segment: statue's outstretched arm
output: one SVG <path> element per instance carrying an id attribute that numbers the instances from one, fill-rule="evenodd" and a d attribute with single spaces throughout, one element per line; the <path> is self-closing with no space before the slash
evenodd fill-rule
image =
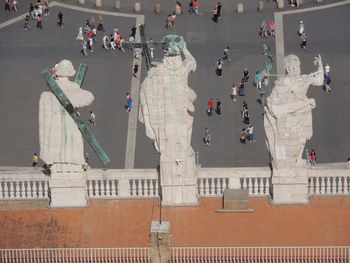
<path id="1" fill-rule="evenodd" d="M 183 48 L 182 51 L 185 57 L 184 63 L 188 71 L 188 72 L 192 72 L 196 70 L 196 62 L 194 58 L 190 52 L 189 52 L 187 48 L 186 43 L 185 43 Z"/>

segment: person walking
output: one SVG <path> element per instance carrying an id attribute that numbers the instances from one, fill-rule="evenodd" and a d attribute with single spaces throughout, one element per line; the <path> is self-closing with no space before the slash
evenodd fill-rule
<path id="1" fill-rule="evenodd" d="M 109 37 L 106 35 L 105 35 L 102 40 L 103 44 L 103 48 L 107 51 L 109 50 L 109 46 L 108 48 L 109 44 Z"/>
<path id="2" fill-rule="evenodd" d="M 247 68 L 245 68 L 243 72 L 243 76 L 242 80 L 244 81 L 241 81 L 247 83 L 249 79 L 250 75 L 249 77 L 249 72 Z"/>
<path id="3" fill-rule="evenodd" d="M 240 143 L 242 144 L 246 144 L 247 134 L 246 130 L 247 129 L 243 128 L 240 134 Z"/>
<path id="4" fill-rule="evenodd" d="M 42 30 L 43 29 L 42 24 L 42 18 L 40 14 L 39 13 L 36 17 L 36 23 L 37 21 L 36 28 L 37 29 L 41 28 L 40 29 Z"/>
<path id="5" fill-rule="evenodd" d="M 221 59 L 219 59 L 216 64 L 217 68 L 216 69 L 216 73 L 218 77 L 222 77 L 222 73 L 223 63 Z"/>
<path id="6" fill-rule="evenodd" d="M 208 107 L 207 112 L 208 116 L 212 116 L 213 109 L 214 107 L 214 103 L 212 98 L 211 97 L 208 103 Z"/>
<path id="7" fill-rule="evenodd" d="M 254 129 L 252 124 L 249 124 L 248 128 L 247 129 L 247 138 L 250 143 L 254 142 L 255 141 L 254 138 L 253 133 L 253 129 Z"/>
<path id="8" fill-rule="evenodd" d="M 236 101 L 237 93 L 237 88 L 235 84 L 233 83 L 232 87 L 231 98 L 233 101 Z"/>
<path id="9" fill-rule="evenodd" d="M 100 31 L 105 32 L 103 19 L 102 15 L 99 15 L 98 18 L 98 25 L 97 30 Z"/>
<path id="10" fill-rule="evenodd" d="M 96 125 L 96 117 L 94 113 L 92 112 L 94 111 L 90 111 L 90 113 L 89 120 L 88 120 L 91 125 Z"/>
<path id="11" fill-rule="evenodd" d="M 188 12 L 191 16 L 194 12 L 195 14 L 193 4 L 193 0 L 191 0 L 189 3 L 189 8 Z"/>
<path id="12" fill-rule="evenodd" d="M 304 32 L 301 36 L 301 42 L 300 46 L 304 49 L 306 49 L 307 42 L 307 38 L 305 33 Z"/>
<path id="13" fill-rule="evenodd" d="M 217 6 L 215 5 L 212 12 L 213 14 L 213 15 L 212 19 L 214 23 L 218 23 L 218 15 Z"/>
<path id="14" fill-rule="evenodd" d="M 33 157 L 32 158 L 32 167 L 37 168 L 38 164 L 39 157 L 38 157 L 37 153 L 34 153 Z"/>
<path id="15" fill-rule="evenodd" d="M 58 20 L 57 25 L 61 28 L 63 28 L 63 13 L 60 11 L 59 10 L 58 16 Z"/>
<path id="16" fill-rule="evenodd" d="M 316 153 L 314 149 L 312 149 L 309 155 L 309 159 L 310 159 L 311 166 L 315 166 L 316 162 Z"/>
<path id="17" fill-rule="evenodd" d="M 220 2 L 218 2 L 217 5 L 217 14 L 219 20 L 221 16 L 222 6 Z"/>
<path id="18" fill-rule="evenodd" d="M 15 12 L 19 11 L 18 10 L 18 1 L 17 0 L 13 0 L 12 6 L 12 10 Z"/>
<path id="19" fill-rule="evenodd" d="M 137 78 L 138 78 L 138 74 L 139 66 L 138 64 L 135 64 L 133 68 L 133 76 Z"/>
<path id="20" fill-rule="evenodd" d="M 222 59 L 226 62 L 230 62 L 231 61 L 230 58 L 230 48 L 228 45 L 224 50 L 224 55 Z"/>
<path id="21" fill-rule="evenodd" d="M 305 27 L 303 21 L 301 21 L 299 22 L 299 26 L 298 33 L 300 37 L 305 31 Z"/>
<path id="22" fill-rule="evenodd" d="M 211 138 L 211 133 L 209 128 L 205 127 L 204 132 L 204 139 L 205 145 L 210 146 L 211 144 L 212 139 Z"/>
<path id="23" fill-rule="evenodd" d="M 199 2 L 196 0 L 194 0 L 193 4 L 194 12 L 197 16 L 199 13 Z"/>
<path id="24" fill-rule="evenodd" d="M 29 23 L 29 17 L 27 14 L 24 20 L 24 30 L 30 30 Z"/>
<path id="25" fill-rule="evenodd" d="M 133 103 L 131 95 L 128 93 L 126 95 L 127 101 L 126 108 L 127 112 L 130 112 L 132 107 L 132 101 Z"/>
<path id="26" fill-rule="evenodd" d="M 8 12 L 10 12 L 11 11 L 10 6 L 10 0 L 4 0 L 5 7 L 5 11 Z"/>
<path id="27" fill-rule="evenodd" d="M 216 101 L 216 112 L 219 116 L 220 114 L 221 116 L 222 104 L 219 98 L 217 98 Z"/>
<path id="28" fill-rule="evenodd" d="M 86 40 L 84 39 L 82 42 L 82 49 L 81 50 L 84 55 L 84 56 L 88 56 L 87 55 L 88 44 Z"/>
<path id="29" fill-rule="evenodd" d="M 332 91 L 330 86 L 331 82 L 331 78 L 329 73 L 325 73 L 324 76 L 324 87 L 327 93 Z"/>
<path id="30" fill-rule="evenodd" d="M 243 122 L 247 125 L 251 124 L 250 123 L 250 116 L 248 110 L 245 110 L 243 114 L 243 118 L 244 118 Z"/>

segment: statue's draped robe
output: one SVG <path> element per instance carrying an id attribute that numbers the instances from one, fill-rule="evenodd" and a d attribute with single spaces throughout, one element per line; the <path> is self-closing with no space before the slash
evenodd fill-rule
<path id="1" fill-rule="evenodd" d="M 40 158 L 48 165 L 52 165 L 56 171 L 61 171 L 63 170 L 72 172 L 82 170 L 82 165 L 86 163 L 84 159 L 83 140 L 82 136 L 77 126 L 69 114 L 63 107 L 55 95 L 51 92 L 43 92 L 41 95 L 39 104 L 39 126 L 40 148 Z M 90 105 L 94 98 L 91 92 L 80 89 L 79 85 L 65 78 L 57 80 L 57 83 L 75 108 L 78 108 Z"/>

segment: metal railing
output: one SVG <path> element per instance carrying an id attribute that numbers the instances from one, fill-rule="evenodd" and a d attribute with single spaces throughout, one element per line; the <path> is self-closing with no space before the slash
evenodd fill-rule
<path id="1" fill-rule="evenodd" d="M 175 247 L 171 248 L 171 263 L 180 263 L 184 262 L 188 263 L 195 262 L 249 262 L 251 263 L 256 262 L 258 263 L 263 262 L 333 262 L 331 263 L 342 262 L 346 263 L 350 262 L 350 246 L 331 246 L 327 247 L 186 247 Z"/>
<path id="2" fill-rule="evenodd" d="M 110 262 L 130 262 L 150 263 L 150 252 L 149 248 L 50 248 L 46 249 L 0 249 L 0 259 L 2 263 L 11 263 L 16 262 L 27 263 L 64 263 L 72 263 L 77 262 L 81 263 Z"/>

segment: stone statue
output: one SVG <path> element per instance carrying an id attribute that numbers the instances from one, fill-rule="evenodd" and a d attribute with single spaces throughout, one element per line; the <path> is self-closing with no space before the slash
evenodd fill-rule
<path id="1" fill-rule="evenodd" d="M 312 110 L 316 105 L 314 99 L 309 99 L 306 94 L 310 85 L 321 86 L 323 83 L 323 69 L 321 57 L 315 58 L 314 64 L 318 66 L 318 71 L 309 75 L 301 75 L 300 68 L 300 62 L 298 57 L 294 55 L 289 55 L 284 58 L 284 65 L 286 72 L 286 76 L 279 77 L 274 86 L 271 94 L 267 99 L 267 104 L 265 108 L 265 113 L 264 124 L 268 149 L 270 153 L 273 170 L 284 169 L 290 169 L 303 166 L 306 163 L 302 161 L 302 155 L 306 140 L 310 139 L 313 133 L 312 126 Z"/>
<path id="2" fill-rule="evenodd" d="M 40 157 L 50 169 L 52 173 L 75 172 L 79 172 L 83 171 L 83 166 L 85 165 L 83 145 L 83 139 L 81 133 L 76 124 L 71 117 L 52 92 L 46 91 L 41 94 L 39 105 L 39 125 L 40 147 Z M 67 60 L 63 60 L 57 64 L 57 83 L 75 108 L 79 108 L 90 105 L 94 99 L 93 94 L 86 90 L 81 89 L 78 84 L 68 79 L 76 74 L 71 62 Z"/>
<path id="3" fill-rule="evenodd" d="M 170 46 L 165 51 L 165 55 L 161 63 L 158 63 L 150 69 L 141 87 L 140 98 L 140 112 L 139 117 L 141 122 L 145 123 L 146 135 L 154 141 L 154 145 L 156 149 L 160 154 L 160 165 L 161 183 L 163 191 L 163 203 L 197 203 L 196 188 L 195 163 L 195 155 L 191 145 L 191 141 L 193 118 L 190 113 L 194 112 L 194 107 L 193 103 L 196 98 L 195 92 L 188 87 L 188 74 L 196 70 L 196 61 L 187 49 L 182 37 L 171 36 L 175 38 L 170 41 Z M 184 61 L 182 58 L 181 53 L 184 55 Z"/>

